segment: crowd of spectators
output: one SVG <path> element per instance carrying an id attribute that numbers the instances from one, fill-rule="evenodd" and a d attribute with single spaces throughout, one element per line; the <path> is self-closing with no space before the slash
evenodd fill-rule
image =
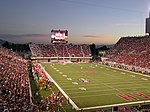
<path id="1" fill-rule="evenodd" d="M 150 105 L 140 105 L 138 106 L 131 106 L 123 107 L 119 107 L 117 112 L 150 112 Z"/>
<path id="2" fill-rule="evenodd" d="M 0 112 L 29 112 L 34 111 L 34 108 L 31 101 L 30 94 L 30 87 L 28 74 L 27 65 L 27 61 L 23 59 L 14 53 L 1 47 L 0 48 L 0 86 Z"/>
<path id="3" fill-rule="evenodd" d="M 54 45 L 56 52 L 57 56 L 60 57 L 69 57 L 69 55 L 68 50 L 66 45 L 62 44 L 61 45 L 57 44 L 55 45 Z"/>
<path id="4" fill-rule="evenodd" d="M 63 97 L 60 93 L 60 91 L 57 92 L 59 93 L 52 92 L 48 97 L 41 99 L 41 101 L 37 104 L 39 105 L 34 105 L 32 102 L 33 97 L 32 97 L 30 89 L 31 91 L 29 80 L 29 76 L 28 70 L 27 61 L 22 58 L 11 51 L 8 50 L 4 48 L 0 47 L 0 92 L 0 112 L 39 112 L 41 111 L 54 112 L 54 109 L 56 109 L 56 106 L 58 112 L 62 110 L 63 109 L 62 104 L 64 98 Z M 49 80 L 48 79 L 43 70 L 38 64 L 35 64 L 32 73 L 33 71 L 33 75 L 35 78 L 35 73 L 36 71 L 41 75 L 37 76 L 37 80 L 40 80 L 40 77 L 45 80 L 44 85 L 44 89 L 48 88 L 48 87 L 52 88 L 52 87 Z M 39 93 L 35 94 L 38 95 L 38 94 Z"/>
<path id="5" fill-rule="evenodd" d="M 91 55 L 90 51 L 91 53 L 89 46 L 85 44 L 82 44 L 83 54 L 84 52 L 84 57 L 90 57 Z"/>
<path id="6" fill-rule="evenodd" d="M 37 110 L 37 111 L 46 110 L 44 111 L 51 112 L 56 112 L 54 111 L 60 112 L 60 111 L 65 109 L 62 106 L 62 105 L 64 98 L 60 91 L 56 92 L 55 93 L 52 89 L 52 84 L 50 83 L 52 83 L 48 78 L 46 75 L 45 71 L 43 69 L 40 65 L 36 63 L 36 65 L 35 63 L 32 69 L 33 75 L 33 76 L 39 84 L 40 85 L 40 89 L 44 89 L 46 91 L 49 86 L 50 90 L 50 95 L 46 97 L 41 99 L 39 103 L 38 101 Z M 38 91 L 36 94 L 37 95 L 39 95 Z"/>
<path id="7" fill-rule="evenodd" d="M 56 57 L 57 56 L 56 51 L 54 46 L 50 44 L 49 45 L 37 44 L 29 44 L 30 50 L 31 50 L 32 56 L 41 57 Z"/>
<path id="8" fill-rule="evenodd" d="M 33 66 L 32 71 L 33 76 L 37 78 L 39 81 L 39 77 L 37 73 L 37 71 L 44 80 L 48 80 L 48 79 L 45 73 L 42 68 L 39 64 L 34 64 L 34 68 Z"/>
<path id="9" fill-rule="evenodd" d="M 60 95 L 60 91 L 58 91 L 58 93 L 53 92 L 47 97 L 43 99 L 39 102 L 38 106 L 33 106 L 31 99 L 30 87 L 28 73 L 27 65 L 27 61 L 17 55 L 11 51 L 8 50 L 4 48 L 0 47 L 0 88 L 0 111 L 5 112 L 31 112 L 43 110 L 46 110 L 50 112 L 53 112 L 56 107 L 58 112 L 62 110 L 63 109 L 62 105 L 63 99 L 64 99 L 62 95 Z M 119 108 L 118 112 L 128 112 L 126 111 L 133 112 L 141 111 L 144 112 L 149 112 L 150 110 L 150 106 L 140 106 L 136 107 L 129 107 Z M 34 65 L 33 74 L 35 78 L 35 71 L 38 71 L 42 78 L 46 80 L 45 85 L 45 87 L 50 85 L 47 81 L 48 79 L 43 70 L 38 64 L 36 64 Z M 149 47 L 149 45 L 145 44 L 146 48 L 144 49 L 140 47 L 142 50 L 138 50 L 137 52 L 137 56 L 141 51 L 143 55 L 143 50 L 144 50 L 144 53 L 149 53 L 144 55 L 149 55 L 150 53 L 149 50 L 150 46 Z M 145 41 L 145 38 L 149 43 L 149 39 L 146 38 L 148 37 L 143 37 Z M 110 51 L 108 52 L 110 53 L 115 52 L 117 51 L 113 51 L 114 49 Z M 113 59 L 113 55 L 115 54 L 109 55 L 111 54 L 107 55 L 112 57 L 110 58 Z M 124 40 L 121 40 L 117 43 L 118 44 L 122 41 L 124 42 Z M 82 49 L 87 49 L 85 45 L 85 48 L 82 47 Z M 122 52 L 128 51 L 129 52 L 128 49 L 123 51 Z M 114 46 L 117 48 L 118 45 L 116 45 Z M 144 67 L 150 67 L 148 66 L 141 66 Z M 133 49 L 132 51 L 130 50 L 133 54 Z M 149 59 L 148 57 L 148 61 L 149 63 Z M 128 39 L 126 40 L 125 38 L 126 42 Z M 57 45 L 56 49 L 58 47 Z M 119 52 L 118 50 L 119 54 L 121 51 Z M 129 54 L 131 54 L 130 53 L 126 53 Z M 39 78 L 36 79 L 39 80 Z M 133 40 L 135 39 L 130 39 Z M 145 42 L 140 42 L 143 43 Z M 40 47 L 41 48 L 42 44 Z M 71 45 L 70 48 L 72 47 Z"/>
<path id="10" fill-rule="evenodd" d="M 68 45 L 68 50 L 69 52 L 71 57 L 83 57 L 84 55 L 82 51 L 83 49 L 82 50 L 81 45 L 75 45 L 72 44 Z"/>
<path id="11" fill-rule="evenodd" d="M 115 45 L 111 50 L 109 50 L 105 56 L 105 57 L 109 58 L 107 60 L 107 62 L 115 65 L 115 66 L 119 66 L 124 67 L 127 69 L 130 69 L 134 71 L 146 72 L 150 73 L 150 36 L 144 36 L 140 37 L 122 37 Z"/>
<path id="12" fill-rule="evenodd" d="M 91 55 L 90 49 L 89 45 L 85 44 L 74 45 L 72 44 L 46 44 L 48 45 L 40 44 L 30 44 L 29 46 L 31 50 L 32 56 L 41 57 L 90 57 Z"/>

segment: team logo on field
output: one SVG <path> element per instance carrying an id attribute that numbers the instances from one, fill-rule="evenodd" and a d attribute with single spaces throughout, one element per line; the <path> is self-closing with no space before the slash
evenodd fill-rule
<path id="1" fill-rule="evenodd" d="M 85 82 L 85 83 L 89 82 L 89 80 L 84 78 L 79 78 L 80 83 L 81 82 Z"/>

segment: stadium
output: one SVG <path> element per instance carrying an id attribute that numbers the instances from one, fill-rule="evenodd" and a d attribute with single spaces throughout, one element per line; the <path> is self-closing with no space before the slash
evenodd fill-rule
<path id="1" fill-rule="evenodd" d="M 150 112 L 150 17 L 146 19 L 146 32 L 149 35 L 139 36 L 125 37 L 121 37 L 117 43 L 111 48 L 100 56 L 97 56 L 97 58 L 93 58 L 91 46 L 87 44 L 76 44 L 68 43 L 68 38 L 69 32 L 66 30 L 58 30 L 60 29 L 51 30 L 51 44 L 41 44 L 29 43 L 28 46 L 30 50 L 30 55 L 27 60 L 22 57 L 8 49 L 0 45 L 0 82 L 1 80 L 0 87 L 0 112 L 139 112 L 137 111 L 146 112 Z"/>

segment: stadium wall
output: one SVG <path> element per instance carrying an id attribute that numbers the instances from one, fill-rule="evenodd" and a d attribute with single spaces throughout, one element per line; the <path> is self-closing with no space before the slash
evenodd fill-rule
<path id="1" fill-rule="evenodd" d="M 44 62 L 57 63 L 64 63 L 67 62 L 65 63 L 70 62 L 84 63 L 86 63 L 90 62 L 90 61 L 92 57 L 31 57 L 32 62 Z"/>

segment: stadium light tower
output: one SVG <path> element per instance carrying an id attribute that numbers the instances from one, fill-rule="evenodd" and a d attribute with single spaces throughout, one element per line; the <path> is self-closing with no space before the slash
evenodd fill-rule
<path id="1" fill-rule="evenodd" d="M 148 33 L 150 37 L 150 10 L 149 11 L 149 17 L 147 18 L 146 19 L 146 33 Z"/>

